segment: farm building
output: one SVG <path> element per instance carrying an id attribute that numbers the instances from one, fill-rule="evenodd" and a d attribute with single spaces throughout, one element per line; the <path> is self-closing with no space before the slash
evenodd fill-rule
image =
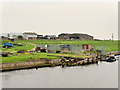
<path id="1" fill-rule="evenodd" d="M 59 34 L 58 37 L 60 39 L 73 40 L 71 39 L 78 40 L 93 40 L 94 37 L 87 34 L 74 33 L 73 34 L 61 33 L 63 34 Z"/>
<path id="2" fill-rule="evenodd" d="M 37 35 L 37 39 L 41 39 L 43 36 L 44 35 Z"/>
<path id="3" fill-rule="evenodd" d="M 23 34 L 23 38 L 28 40 L 29 39 L 37 39 L 37 33 L 33 32 L 24 32 Z"/>
<path id="4" fill-rule="evenodd" d="M 54 35 L 47 35 L 43 36 L 46 37 L 48 39 L 56 39 L 56 36 Z"/>

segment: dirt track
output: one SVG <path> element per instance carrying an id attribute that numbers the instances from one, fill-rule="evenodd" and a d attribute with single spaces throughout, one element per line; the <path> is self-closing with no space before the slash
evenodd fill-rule
<path id="1" fill-rule="evenodd" d="M 27 43 L 27 44 L 34 45 L 34 46 L 35 47 L 30 50 L 27 51 L 30 51 L 35 50 L 36 44 L 31 43 Z"/>

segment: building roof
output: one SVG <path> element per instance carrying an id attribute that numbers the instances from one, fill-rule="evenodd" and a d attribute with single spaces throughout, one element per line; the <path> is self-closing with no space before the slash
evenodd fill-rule
<path id="1" fill-rule="evenodd" d="M 36 35 L 39 36 L 44 36 L 42 35 Z"/>
<path id="2" fill-rule="evenodd" d="M 25 34 L 30 35 L 37 35 L 37 33 L 33 32 L 24 32 L 23 35 Z"/>
<path id="3" fill-rule="evenodd" d="M 77 33 L 69 34 L 71 33 L 62 33 L 57 36 L 64 35 L 85 35 L 93 37 L 93 36 L 87 34 Z"/>

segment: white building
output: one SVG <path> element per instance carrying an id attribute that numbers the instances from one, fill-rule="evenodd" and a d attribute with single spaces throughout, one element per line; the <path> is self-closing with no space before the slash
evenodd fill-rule
<path id="1" fill-rule="evenodd" d="M 37 33 L 33 32 L 24 32 L 23 34 L 23 38 L 28 40 L 29 39 L 37 39 Z"/>

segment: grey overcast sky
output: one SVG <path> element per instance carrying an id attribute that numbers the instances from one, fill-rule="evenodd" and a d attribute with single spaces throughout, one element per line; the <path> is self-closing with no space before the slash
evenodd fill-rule
<path id="1" fill-rule="evenodd" d="M 112 32 L 114 35 L 114 39 L 117 39 L 118 37 L 118 7 L 117 2 L 4 2 L 6 3 L 2 3 L 2 33 L 7 33 L 11 32 L 22 33 L 25 31 L 33 31 L 43 35 L 48 34 L 53 34 L 57 35 L 61 33 L 86 33 L 91 35 L 99 39 L 111 39 Z"/>

